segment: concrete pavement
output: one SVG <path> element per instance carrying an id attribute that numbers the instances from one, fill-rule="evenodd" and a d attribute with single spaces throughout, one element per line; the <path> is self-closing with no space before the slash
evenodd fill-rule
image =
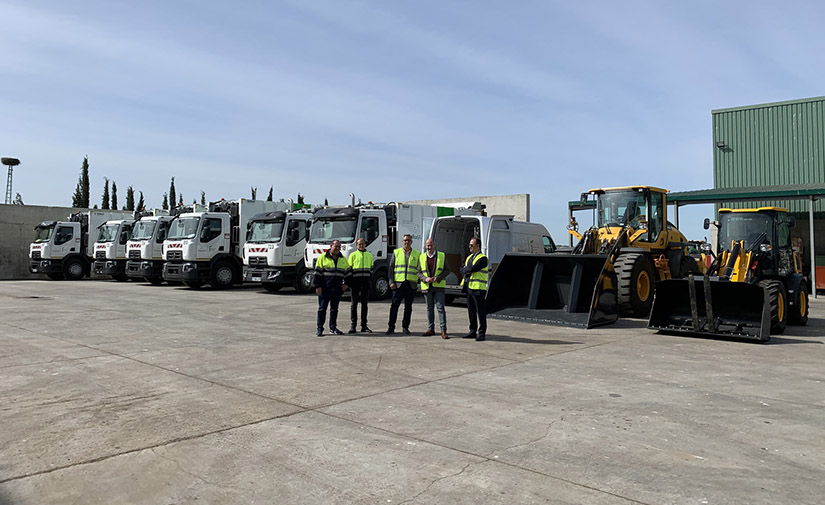
<path id="1" fill-rule="evenodd" d="M 375 302 L 369 310 L 373 335 L 314 336 L 316 298 L 285 291 L 271 295 L 251 286 L 223 292 L 110 281 L 3 281 L 0 290 L 0 504 L 100 503 L 159 504 L 187 503 L 552 504 L 820 504 L 825 493 L 825 439 L 822 426 L 825 418 L 825 301 L 812 300 L 810 325 L 792 328 L 766 345 L 661 335 L 646 329 L 644 320 L 623 320 L 612 326 L 590 331 L 490 320 L 488 342 L 415 336 L 426 328 L 423 300 L 417 299 L 413 315 L 414 336 L 383 336 L 389 305 Z M 456 337 L 467 330 L 466 308 L 448 307 L 449 333 Z M 340 327 L 348 328 L 348 301 L 343 302 Z"/>

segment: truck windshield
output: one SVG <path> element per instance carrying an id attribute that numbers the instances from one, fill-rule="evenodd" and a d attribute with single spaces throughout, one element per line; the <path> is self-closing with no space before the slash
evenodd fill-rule
<path id="1" fill-rule="evenodd" d="M 767 214 L 752 212 L 745 213 L 724 213 L 720 215 L 720 226 L 719 245 L 721 250 L 730 250 L 734 241 L 745 241 L 744 248 L 747 250 L 756 245 L 764 243 L 769 243 L 773 234 L 772 230 L 773 222 L 772 217 Z"/>
<path id="2" fill-rule="evenodd" d="M 97 241 L 102 243 L 111 242 L 115 241 L 118 235 L 119 224 L 105 224 L 100 227 L 98 236 Z"/>
<path id="3" fill-rule="evenodd" d="M 131 240 L 148 240 L 152 238 L 157 222 L 155 221 L 144 221 L 142 220 L 135 223 L 132 234 Z"/>
<path id="4" fill-rule="evenodd" d="M 170 226 L 169 232 L 167 236 L 167 240 L 191 239 L 195 237 L 196 235 L 200 219 L 199 217 L 187 217 L 183 218 L 178 218 L 174 220 Z"/>
<path id="5" fill-rule="evenodd" d="M 284 220 L 277 220 L 275 221 L 262 221 L 252 222 L 249 230 L 247 234 L 247 242 L 260 243 L 272 243 L 280 241 L 284 225 Z"/>
<path id="6" fill-rule="evenodd" d="M 313 222 L 311 227 L 310 236 L 310 242 L 323 244 L 330 243 L 334 240 L 339 240 L 343 243 L 349 243 L 354 241 L 356 232 L 356 217 L 341 219 L 320 219 Z"/>
<path id="7" fill-rule="evenodd" d="M 36 233 L 34 243 L 44 242 L 48 242 L 55 227 L 51 226 L 45 227 L 38 226 L 34 229 Z"/>
<path id="8" fill-rule="evenodd" d="M 607 226 L 614 227 L 630 224 L 638 227 L 634 220 L 638 221 L 641 216 L 643 221 L 647 211 L 645 197 L 644 193 L 632 190 L 622 190 L 603 193 L 598 196 L 598 223 L 599 227 L 603 227 Z"/>

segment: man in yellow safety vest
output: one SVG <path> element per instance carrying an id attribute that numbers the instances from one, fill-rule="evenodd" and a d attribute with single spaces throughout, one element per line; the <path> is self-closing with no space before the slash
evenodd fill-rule
<path id="1" fill-rule="evenodd" d="M 394 334 L 400 304 L 404 301 L 404 310 L 402 322 L 402 329 L 405 336 L 410 334 L 409 327 L 411 319 L 412 305 L 417 287 L 419 259 L 420 252 L 412 249 L 412 236 L 406 233 L 402 240 L 402 247 L 394 250 L 389 262 L 390 286 L 392 293 L 392 299 L 387 330 L 385 334 L 390 335 Z"/>
<path id="2" fill-rule="evenodd" d="M 445 304 L 445 298 L 446 278 L 450 272 L 449 266 L 447 265 L 445 253 L 436 250 L 433 238 L 428 238 L 425 243 L 426 253 L 419 255 L 419 269 L 418 276 L 421 283 L 421 290 L 425 298 L 427 310 L 428 329 L 421 336 L 431 336 L 435 334 L 434 327 L 434 306 L 438 310 L 441 334 L 442 339 L 449 339 L 447 332 Z"/>
<path id="3" fill-rule="evenodd" d="M 469 242 L 469 254 L 460 270 L 462 277 L 461 285 L 466 289 L 469 320 L 469 333 L 461 338 L 475 338 L 476 342 L 486 340 L 487 321 L 486 300 L 488 259 L 481 251 L 481 240 L 477 237 L 472 237 Z"/>

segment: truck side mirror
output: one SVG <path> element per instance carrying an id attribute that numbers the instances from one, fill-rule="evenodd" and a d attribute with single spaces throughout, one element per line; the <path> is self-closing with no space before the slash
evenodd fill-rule
<path id="1" fill-rule="evenodd" d="M 710 220 L 709 218 L 705 218 L 703 224 L 703 228 L 706 230 L 708 230 L 710 226 Z"/>
<path id="2" fill-rule="evenodd" d="M 788 216 L 788 226 L 791 228 L 795 228 L 796 226 L 796 221 L 794 216 Z"/>

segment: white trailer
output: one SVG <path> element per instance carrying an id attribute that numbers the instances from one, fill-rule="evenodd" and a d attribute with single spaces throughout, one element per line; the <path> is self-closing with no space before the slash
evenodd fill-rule
<path id="1" fill-rule="evenodd" d="M 45 274 L 52 279 L 78 280 L 90 275 L 94 252 L 94 241 L 90 241 L 89 234 L 93 233 L 97 237 L 99 227 L 109 220 L 128 218 L 132 213 L 128 211 L 106 210 L 91 210 L 70 215 L 65 221 L 45 221 L 35 226 L 35 241 L 30 244 L 29 251 L 30 264 L 29 269 L 30 273 Z"/>

